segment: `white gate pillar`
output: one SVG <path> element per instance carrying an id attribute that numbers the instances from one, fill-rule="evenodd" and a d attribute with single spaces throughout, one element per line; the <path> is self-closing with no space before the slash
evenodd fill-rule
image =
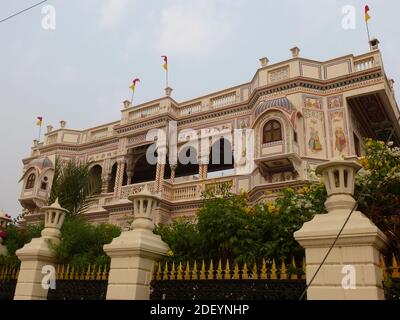
<path id="1" fill-rule="evenodd" d="M 358 211 L 354 211 L 329 256 L 307 291 L 307 299 L 312 300 L 384 300 L 384 295 L 382 279 L 382 272 L 379 264 L 380 252 L 386 245 L 387 241 L 386 237 L 380 229 L 362 213 Z M 339 160 L 330 162 L 317 166 L 317 172 L 323 175 L 325 186 L 329 197 L 325 203 L 328 213 L 316 215 L 310 222 L 305 223 L 301 229 L 294 233 L 295 238 L 306 250 L 306 271 L 307 283 L 309 283 L 346 220 L 355 203 L 353 196 L 355 175 L 361 167 L 356 161 Z"/>
<path id="2" fill-rule="evenodd" d="M 109 244 L 104 246 L 104 250 L 111 258 L 111 263 L 108 282 L 107 295 L 107 300 L 148 300 L 150 296 L 150 283 L 152 279 L 155 263 L 161 259 L 169 250 L 168 245 L 162 241 L 160 236 L 153 233 L 154 225 L 153 220 L 154 210 L 160 200 L 157 195 L 151 194 L 146 185 L 143 191 L 129 197 L 134 206 L 134 213 L 135 217 L 132 226 L 132 230 L 123 232 Z"/>

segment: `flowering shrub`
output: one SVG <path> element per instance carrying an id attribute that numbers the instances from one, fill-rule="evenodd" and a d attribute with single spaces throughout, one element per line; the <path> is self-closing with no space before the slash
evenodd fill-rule
<path id="1" fill-rule="evenodd" d="M 365 156 L 359 161 L 363 168 L 356 177 L 356 197 L 359 203 L 359 210 L 368 216 L 386 235 L 389 239 L 392 251 L 396 253 L 400 253 L 400 153 L 400 148 L 394 147 L 392 142 L 387 145 L 383 142 L 367 139 L 365 142 Z"/>
<path id="2" fill-rule="evenodd" d="M 6 256 L 0 256 L 0 265 L 5 264 L 3 265 L 19 266 L 20 262 L 15 254 L 16 250 L 22 248 L 26 243 L 30 242 L 32 238 L 40 237 L 40 233 L 43 227 L 43 223 L 36 225 L 30 225 L 25 228 L 18 227 L 14 224 L 9 224 L 3 232 L 6 236 L 3 240 L 3 245 L 7 247 L 8 255 Z"/>
<path id="3" fill-rule="evenodd" d="M 275 201 L 253 206 L 249 206 L 247 194 L 243 193 L 239 195 L 231 194 L 228 190 L 223 190 L 217 195 L 209 192 L 204 195 L 204 201 L 197 214 L 197 225 L 193 225 L 189 222 L 176 221 L 166 226 L 159 226 L 157 230 L 162 237 L 170 246 L 172 250 L 169 256 L 170 260 L 180 260 L 200 258 L 211 259 L 227 258 L 250 263 L 265 256 L 286 257 L 304 255 L 304 251 L 294 239 L 293 234 L 307 221 L 311 220 L 315 214 L 324 213 L 325 209 L 324 204 L 327 197 L 326 191 L 322 182 L 316 182 L 305 186 L 297 192 L 290 188 L 283 190 Z M 359 204 L 358 209 L 367 215 L 388 237 L 393 251 L 398 255 L 400 248 L 400 148 L 394 148 L 392 144 L 386 145 L 382 142 L 370 140 L 365 141 L 366 156 L 359 160 L 363 168 L 356 177 L 355 197 Z"/>
<path id="4" fill-rule="evenodd" d="M 304 223 L 312 218 L 314 214 L 324 212 L 323 204 L 326 198 L 326 193 L 322 184 L 312 184 L 297 192 L 290 188 L 283 191 L 275 202 L 271 202 L 250 206 L 248 202 L 248 196 L 245 192 L 238 195 L 230 193 L 228 188 L 221 188 L 217 195 L 212 191 L 208 191 L 203 195 L 204 201 L 197 213 L 197 225 L 186 219 L 178 219 L 167 225 L 157 226 L 156 231 L 169 245 L 171 249 L 167 259 L 186 262 L 204 258 L 206 261 L 222 259 L 236 260 L 240 263 L 252 264 L 256 261 L 260 262 L 261 257 L 276 257 L 281 258 L 300 257 L 304 256 L 304 251 L 293 238 L 293 232 L 299 229 Z"/>

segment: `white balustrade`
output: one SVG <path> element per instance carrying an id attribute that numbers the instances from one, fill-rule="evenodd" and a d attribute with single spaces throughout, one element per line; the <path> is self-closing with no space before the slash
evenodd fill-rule
<path id="1" fill-rule="evenodd" d="M 211 105 L 213 108 L 217 108 L 222 107 L 233 104 L 236 102 L 236 92 L 228 94 L 219 97 L 213 98 L 211 100 Z"/>
<path id="2" fill-rule="evenodd" d="M 369 69 L 374 67 L 374 58 L 369 58 L 360 61 L 356 61 L 355 64 L 355 68 L 356 72 L 357 72 Z"/>
<path id="3" fill-rule="evenodd" d="M 182 108 L 180 111 L 180 115 L 183 116 L 190 115 L 196 113 L 201 112 L 202 106 L 201 102 L 197 103 L 182 107 Z"/>

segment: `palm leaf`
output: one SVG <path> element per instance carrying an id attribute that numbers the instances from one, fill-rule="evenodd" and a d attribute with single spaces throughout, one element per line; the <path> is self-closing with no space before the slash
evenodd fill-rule
<path id="1" fill-rule="evenodd" d="M 54 202 L 57 197 L 61 206 L 68 210 L 73 215 L 81 214 L 88 210 L 88 209 L 92 204 L 95 199 L 95 195 L 99 192 L 102 180 L 94 178 L 91 174 L 89 169 L 90 163 L 80 162 L 72 160 L 62 165 L 57 159 L 55 169 L 55 173 L 53 181 L 52 188 L 49 199 L 49 202 Z"/>

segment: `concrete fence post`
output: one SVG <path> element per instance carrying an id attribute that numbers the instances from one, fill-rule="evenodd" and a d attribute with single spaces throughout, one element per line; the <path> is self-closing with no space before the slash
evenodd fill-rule
<path id="1" fill-rule="evenodd" d="M 64 222 L 65 217 L 68 211 L 60 206 L 57 199 L 51 206 L 42 207 L 40 211 L 44 213 L 45 221 L 44 229 L 42 230 L 40 238 L 35 238 L 29 243 L 15 252 L 21 262 L 14 298 L 14 300 L 47 300 L 48 289 L 42 283 L 46 273 L 50 276 L 49 279 L 55 279 L 56 274 L 52 275 L 50 268 L 42 268 L 46 266 L 55 267 L 55 260 L 52 252 L 49 246 L 50 242 L 55 244 L 59 242 L 61 234 L 60 230 Z"/>
<path id="2" fill-rule="evenodd" d="M 387 244 L 386 237 L 379 228 L 362 213 L 358 211 L 354 211 L 336 244 L 324 264 L 307 291 L 307 299 L 312 300 L 380 300 L 384 299 L 382 272 L 379 264 L 380 252 Z M 348 160 L 335 160 L 318 166 L 316 172 L 322 174 L 329 199 L 324 203 L 329 213 L 316 215 L 310 222 L 305 223 L 301 229 L 293 234 L 295 238 L 306 250 L 306 271 L 307 283 L 309 283 L 338 234 L 355 203 L 353 196 L 355 176 L 361 167 L 357 162 Z"/>
<path id="3" fill-rule="evenodd" d="M 104 251 L 111 257 L 111 261 L 106 300 L 148 300 L 150 296 L 150 283 L 152 279 L 155 263 L 160 260 L 162 256 L 166 255 L 169 249 L 167 244 L 161 240 L 161 237 L 152 233 L 155 227 L 153 222 L 154 210 L 158 204 L 160 198 L 156 195 L 149 192 L 147 186 L 139 193 L 131 196 L 127 199 L 132 200 L 134 209 L 134 220 L 132 224 L 132 230 L 123 232 L 109 244 L 104 246 Z"/>

